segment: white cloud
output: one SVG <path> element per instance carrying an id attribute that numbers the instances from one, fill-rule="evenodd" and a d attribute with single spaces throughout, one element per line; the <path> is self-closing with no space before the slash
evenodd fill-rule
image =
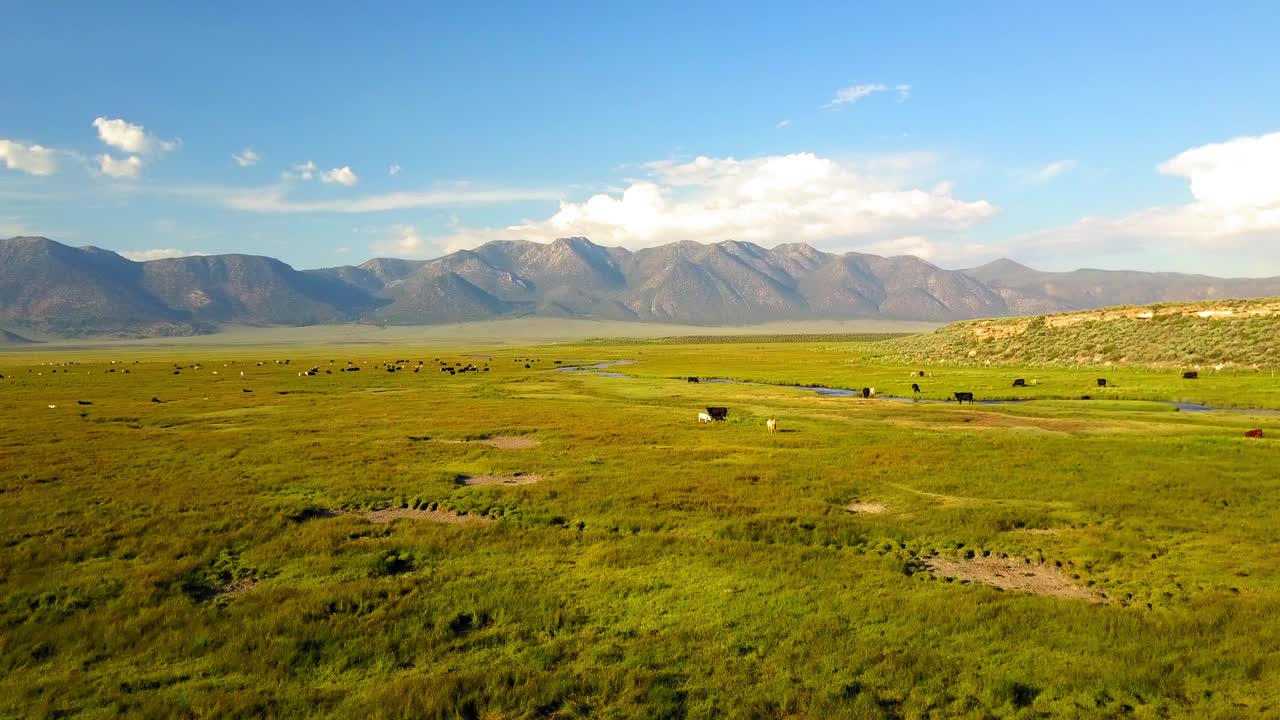
<path id="1" fill-rule="evenodd" d="M 242 152 L 232 155 L 232 157 L 239 167 L 249 167 L 255 165 L 260 161 L 260 157 L 252 148 L 246 147 Z"/>
<path id="2" fill-rule="evenodd" d="M 498 205 L 535 200 L 553 201 L 561 197 L 558 192 L 545 190 L 507 189 L 500 188 L 480 189 L 465 185 L 456 185 L 429 190 L 387 193 L 347 199 L 295 200 L 288 197 L 288 186 L 278 185 L 254 188 L 236 188 L 209 186 L 150 188 L 154 192 L 200 200 L 247 212 L 282 214 L 327 213 L 356 214 L 439 207 L 472 207 Z"/>
<path id="3" fill-rule="evenodd" d="M 1133 250 L 1172 242 L 1195 246 L 1223 247 L 1251 243 L 1256 250 L 1260 242 L 1279 249 L 1280 233 L 1280 131 L 1265 135 L 1243 137 L 1190 149 L 1160 164 L 1157 169 L 1161 174 L 1187 179 L 1192 199 L 1184 204 L 1148 208 L 1127 215 L 1114 217 L 1086 217 L 1069 226 L 1042 231 L 1018 239 L 1031 247 L 1046 249 L 1065 246 Z"/>
<path id="4" fill-rule="evenodd" d="M 388 171 L 388 175 L 393 177 L 399 175 L 402 169 L 400 165 L 394 163 L 389 166 Z"/>
<path id="5" fill-rule="evenodd" d="M 777 123 L 775 127 L 778 129 L 782 129 L 788 127 L 791 123 L 791 119 L 783 119 Z"/>
<path id="6" fill-rule="evenodd" d="M 351 170 L 349 166 L 342 166 L 344 167 L 331 169 L 320 176 L 321 181 L 328 184 L 336 183 L 348 187 L 356 185 L 359 179 L 357 175 Z"/>
<path id="7" fill-rule="evenodd" d="M 317 179 L 327 184 L 339 184 L 349 187 L 356 185 L 359 179 L 357 175 L 349 166 L 345 166 L 321 172 L 314 161 L 309 160 L 302 163 L 296 163 L 281 175 L 284 180 L 294 180 L 309 181 Z"/>
<path id="8" fill-rule="evenodd" d="M 820 109 L 830 109 L 855 103 L 874 94 L 888 90 L 888 86 L 878 83 L 872 84 L 859 84 L 838 89 L 830 101 Z"/>
<path id="9" fill-rule="evenodd" d="M 8 169 L 18 171 L 37 176 L 47 176 L 55 174 L 58 170 L 56 155 L 56 151 L 37 145 L 25 145 L 6 139 L 0 139 L 0 160 Z"/>
<path id="10" fill-rule="evenodd" d="M 143 154 L 173 151 L 179 144 L 178 140 L 167 141 L 148 134 L 143 126 L 131 123 L 121 119 L 110 119 L 98 116 L 93 122 L 93 126 L 97 129 L 100 140 L 110 146 L 128 153 Z"/>
<path id="11" fill-rule="evenodd" d="M 299 180 L 310 181 L 315 177 L 318 169 L 316 164 L 309 160 L 305 162 L 295 164 L 282 174 L 282 177 L 287 180 Z"/>
<path id="12" fill-rule="evenodd" d="M 451 249 L 473 246 L 490 239 L 517 238 L 546 242 L 563 236 L 582 235 L 600 243 L 640 248 L 681 240 L 713 241 L 735 239 L 768 244 L 803 241 L 820 246 L 847 246 L 856 238 L 868 242 L 938 230 L 950 231 L 967 228 L 995 216 L 999 210 L 987 201 L 965 201 L 954 198 L 950 183 L 938 183 L 930 189 L 904 188 L 896 178 L 868 175 L 859 169 L 808 153 L 743 160 L 701 157 L 687 163 L 657 162 L 647 165 L 652 178 L 634 181 L 620 193 L 599 193 L 582 202 L 561 201 L 559 210 L 545 220 L 529 221 L 499 229 L 464 229 L 442 242 Z"/>
<path id="13" fill-rule="evenodd" d="M 434 248 L 429 242 L 417 229 L 410 225 L 399 224 L 392 226 L 390 236 L 381 240 L 374 242 L 370 247 L 374 254 L 380 256 L 409 257 L 423 256 L 423 251 L 429 251 L 435 255 Z"/>
<path id="14" fill-rule="evenodd" d="M 141 262 L 163 259 L 196 256 L 204 256 L 205 253 L 193 251 L 187 251 L 174 248 L 153 248 L 155 249 L 137 250 L 124 250 L 118 251 L 118 254 L 131 260 Z"/>
<path id="15" fill-rule="evenodd" d="M 999 253 L 995 248 L 981 243 L 965 242 L 938 242 L 921 235 L 911 235 L 862 244 L 856 244 L 839 250 L 851 250 L 885 256 L 911 255 L 932 263 L 948 267 L 971 266 L 996 257 Z"/>
<path id="16" fill-rule="evenodd" d="M 894 89 L 897 94 L 897 102 L 904 102 L 909 99 L 913 87 L 909 84 L 897 84 Z"/>
<path id="17" fill-rule="evenodd" d="M 108 154 L 97 155 L 100 173 L 113 178 L 124 179 L 136 178 L 140 175 L 143 164 L 142 160 L 137 156 L 129 156 L 122 159 L 118 159 Z"/>
<path id="18" fill-rule="evenodd" d="M 1028 176 L 1028 180 L 1032 182 L 1042 184 L 1047 183 L 1068 172 L 1074 169 L 1076 165 L 1075 160 L 1060 160 L 1049 163 Z"/>

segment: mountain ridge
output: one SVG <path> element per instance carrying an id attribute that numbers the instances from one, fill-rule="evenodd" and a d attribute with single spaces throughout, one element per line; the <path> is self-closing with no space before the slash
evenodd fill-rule
<path id="1" fill-rule="evenodd" d="M 530 316 L 669 322 L 696 325 L 750 324 L 770 321 L 871 318 L 938 322 L 1082 310 L 1114 305 L 1280 295 L 1280 278 L 1228 278 L 1184 274 L 1093 270 L 1041 272 L 1006 258 L 965 270 L 946 270 L 918 257 L 823 252 L 803 243 L 785 243 L 770 248 L 734 240 L 716 243 L 680 242 L 638 250 L 598 245 L 582 237 L 562 238 L 546 244 L 520 240 L 491 242 L 430 260 L 374 258 L 358 265 L 300 270 L 272 257 L 242 254 L 196 256 L 136 262 L 95 246 L 76 248 L 42 237 L 0 239 L 0 323 L 17 330 L 56 335 L 171 335 L 213 332 L 222 324 L 305 325 L 355 322 L 412 325 Z"/>

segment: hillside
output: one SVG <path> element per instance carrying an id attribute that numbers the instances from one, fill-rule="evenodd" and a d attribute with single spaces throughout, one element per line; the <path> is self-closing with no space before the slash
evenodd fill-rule
<path id="1" fill-rule="evenodd" d="M 0 346 L 11 345 L 21 345 L 38 344 L 39 342 L 5 330 L 0 329 Z"/>
<path id="2" fill-rule="evenodd" d="M 1192 368 L 1216 366 L 1280 367 L 1280 298 L 1250 300 L 1226 300 L 1129 306 L 1051 315 L 957 322 L 930 333 L 893 341 L 893 352 L 917 362 L 988 363 L 1035 365 L 1114 364 L 1174 366 Z"/>
<path id="3" fill-rule="evenodd" d="M 427 261 L 378 258 L 360 265 L 299 271 L 274 258 L 237 254 L 135 262 L 96 247 L 74 248 L 43 238 L 0 239 L 0 321 L 16 330 L 57 335 L 185 335 L 212 331 L 224 324 L 293 326 L 361 322 L 383 325 L 422 325 L 532 316 L 713 326 L 808 320 L 864 319 L 937 322 L 1078 310 L 1119 304 L 1280 295 L 1280 279 L 1221 279 L 1195 275 L 1081 270 L 1068 273 L 1043 273 L 1005 259 L 966 271 L 944 269 L 912 256 L 882 257 L 859 253 L 829 254 L 800 243 L 766 248 L 737 240 L 709 244 L 687 241 L 634 251 L 597 245 L 584 238 L 563 238 L 546 244 L 523 241 L 496 241 Z"/>
<path id="4" fill-rule="evenodd" d="M 0 241 L 0 320 L 17 330 L 25 328 L 62 336 L 99 335 L 148 336 L 189 335 L 215 331 L 218 323 L 302 325 L 353 320 L 383 301 L 353 284 L 333 276 L 302 273 L 277 260 L 258 256 L 236 255 L 193 257 L 134 262 L 110 251 L 94 247 L 73 248 L 45 238 L 21 237 Z"/>

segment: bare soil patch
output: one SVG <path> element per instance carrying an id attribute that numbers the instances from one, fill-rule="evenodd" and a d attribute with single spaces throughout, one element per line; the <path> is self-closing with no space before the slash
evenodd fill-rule
<path id="1" fill-rule="evenodd" d="M 449 444 L 481 444 L 503 450 L 529 449 L 541 445 L 541 441 L 535 438 L 524 436 L 497 436 L 493 437 L 471 440 L 436 439 L 434 442 Z M 432 441 L 432 438 L 425 436 L 408 436 L 409 441 L 420 442 Z"/>
<path id="2" fill-rule="evenodd" d="M 215 597 L 225 597 L 238 595 L 249 591 L 255 588 L 258 584 L 259 580 L 255 578 L 246 578 L 222 587 L 216 591 Z"/>
<path id="3" fill-rule="evenodd" d="M 465 515 L 443 510 L 437 510 L 406 508 L 387 508 L 378 510 L 354 513 L 376 524 L 384 524 L 389 523 L 396 519 L 405 518 L 443 523 L 463 525 L 488 524 L 495 521 L 491 518 L 474 515 Z"/>
<path id="4" fill-rule="evenodd" d="M 1076 584 L 1067 576 L 1055 567 L 1039 564 L 1029 564 L 1021 559 L 1000 559 L 992 557 L 976 557 L 967 561 L 941 557 L 934 557 L 925 561 L 925 565 L 937 575 L 986 584 L 1004 590 L 1023 592 L 1052 597 L 1082 600 L 1090 602 L 1103 602 L 1100 596 L 1086 588 Z"/>
<path id="5" fill-rule="evenodd" d="M 534 438 L 523 436 L 498 436 L 489 438 L 471 441 L 500 449 L 527 449 L 539 446 L 542 442 Z"/>
<path id="6" fill-rule="evenodd" d="M 464 477 L 461 484 L 468 486 L 484 486 L 493 485 L 510 486 L 534 484 L 539 482 L 544 478 L 537 474 L 517 474 L 504 476 L 486 475 Z"/>
<path id="7" fill-rule="evenodd" d="M 845 511 L 855 514 L 878 514 L 883 513 L 886 509 L 884 505 L 876 503 L 853 502 L 845 507 Z"/>

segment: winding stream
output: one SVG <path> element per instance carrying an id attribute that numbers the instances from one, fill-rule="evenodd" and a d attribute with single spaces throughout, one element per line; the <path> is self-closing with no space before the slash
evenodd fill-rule
<path id="1" fill-rule="evenodd" d="M 736 380 L 728 378 L 700 378 L 701 383 L 749 385 L 768 387 L 777 387 L 812 392 L 825 397 L 861 397 L 862 393 L 857 390 L 816 385 L 774 384 Z M 1129 402 L 1147 402 L 1174 407 L 1176 411 L 1197 413 L 1204 412 L 1228 412 L 1259 415 L 1280 415 L 1280 409 L 1215 407 L 1205 404 L 1165 400 L 1125 400 Z M 606 368 L 637 364 L 637 360 L 616 360 L 587 365 L 558 367 L 553 372 L 582 372 L 602 377 L 617 378 L 629 378 L 634 377 L 616 372 L 608 372 Z M 944 404 L 951 403 L 952 399 L 932 399 L 879 395 L 871 399 L 896 402 Z M 976 400 L 974 404 L 983 405 L 1009 405 L 1035 403 L 1041 399 L 1032 398 L 1002 399 Z M 1057 398 L 1042 398 L 1046 400 L 1089 402 L 1089 399 Z"/>

